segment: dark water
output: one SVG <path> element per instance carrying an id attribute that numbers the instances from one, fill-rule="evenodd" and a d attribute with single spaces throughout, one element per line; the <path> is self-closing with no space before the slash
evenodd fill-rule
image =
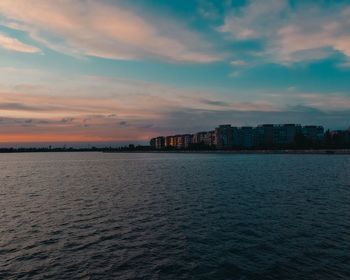
<path id="1" fill-rule="evenodd" d="M 350 157 L 327 155 L 247 155 L 150 154 L 57 153 L 53 154 L 0 154 L 0 279 L 285 279 L 350 279 Z"/>

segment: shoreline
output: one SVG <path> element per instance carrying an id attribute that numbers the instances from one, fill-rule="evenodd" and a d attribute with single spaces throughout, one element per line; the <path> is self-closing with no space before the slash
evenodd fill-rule
<path id="1" fill-rule="evenodd" d="M 312 154 L 339 155 L 350 155 L 350 149 L 341 149 L 337 150 L 329 149 L 325 150 L 320 150 L 225 150 L 191 151 L 180 150 L 174 151 L 105 151 L 102 153 L 154 153 L 158 154 L 167 153 L 192 154 L 262 154 L 260 155 L 269 154 L 298 154 L 303 155 L 307 154 L 314 155 Z"/>
<path id="2" fill-rule="evenodd" d="M 350 149 L 313 149 L 295 150 L 291 149 L 269 150 L 196 150 L 132 150 L 105 150 L 101 149 L 89 150 L 82 149 L 62 150 L 36 150 L 38 151 L 27 149 L 29 150 L 18 150 L 0 151 L 0 154 L 8 154 L 31 153 L 80 153 L 90 152 L 109 153 L 143 153 L 166 154 L 253 154 L 257 155 L 278 154 L 308 155 L 350 155 Z"/>

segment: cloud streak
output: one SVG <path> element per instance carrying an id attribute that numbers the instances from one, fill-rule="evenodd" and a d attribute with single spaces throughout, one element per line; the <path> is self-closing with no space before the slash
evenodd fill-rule
<path id="1" fill-rule="evenodd" d="M 27 31 L 31 38 L 57 51 L 80 56 L 91 56 L 114 59 L 130 59 L 155 58 L 181 62 L 191 62 L 204 63 L 218 61 L 222 57 L 211 51 L 211 45 L 201 39 L 199 35 L 184 28 L 177 22 L 173 22 L 169 19 L 153 18 L 146 18 L 129 9 L 103 1 L 78 0 L 72 1 L 68 0 L 54 1 L 39 0 L 35 1 L 17 0 L 1 0 L 0 5 L 0 12 L 5 18 L 5 23 L 9 27 Z"/>
<path id="2" fill-rule="evenodd" d="M 237 10 L 234 10 L 226 16 L 224 23 L 219 29 L 222 33 L 227 34 L 230 39 L 241 41 L 258 40 L 263 41 L 265 46 L 263 59 L 272 61 L 284 64 L 325 58 L 337 52 L 350 59 L 350 10 L 349 6 L 340 3 L 325 7 L 319 2 L 306 3 L 301 1 L 292 7 L 289 1 L 285 0 L 268 0 L 264 1 L 254 0 L 250 0 L 247 5 Z"/>
<path id="3" fill-rule="evenodd" d="M 41 84 L 37 85 L 15 86 L 10 89 L 0 89 L 0 131 L 5 132 L 0 135 L 0 141 L 27 142 L 64 141 L 146 141 L 155 135 L 199 131 L 213 128 L 220 123 L 231 123 L 235 125 L 253 125 L 264 122 L 287 122 L 316 123 L 328 125 L 332 127 L 348 126 L 350 98 L 340 94 L 322 95 L 315 93 L 283 92 L 283 93 L 259 94 L 260 98 L 249 102 L 244 100 L 232 91 L 229 96 L 199 89 L 185 89 L 146 82 L 95 76 L 81 76 L 76 83 L 71 84 L 70 92 L 63 88 Z"/>
<path id="4" fill-rule="evenodd" d="M 37 53 L 41 50 L 35 47 L 24 43 L 15 38 L 10 37 L 7 35 L 0 33 L 0 47 L 1 47 L 8 50 L 25 53 Z"/>

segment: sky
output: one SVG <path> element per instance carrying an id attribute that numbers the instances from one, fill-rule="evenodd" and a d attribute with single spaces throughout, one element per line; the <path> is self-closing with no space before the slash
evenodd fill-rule
<path id="1" fill-rule="evenodd" d="M 236 126 L 278 123 L 318 124 L 333 129 L 347 129 L 350 125 L 350 1 L 322 0 L 151 0 L 34 0 L 0 0 L 0 143 L 67 142 L 146 142 L 153 136 L 212 130 L 216 125 L 229 123 Z"/>

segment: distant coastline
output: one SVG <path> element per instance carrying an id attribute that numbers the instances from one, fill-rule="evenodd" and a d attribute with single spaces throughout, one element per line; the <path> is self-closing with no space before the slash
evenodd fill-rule
<path id="1" fill-rule="evenodd" d="M 52 149 L 46 148 L 0 148 L 0 154 L 23 153 L 56 153 L 79 152 L 90 152 L 113 153 L 143 153 L 166 154 L 235 154 L 281 154 L 310 155 L 315 154 L 346 155 L 350 155 L 350 149 L 247 149 L 225 150 L 154 150 L 147 146 L 135 146 L 137 147 L 130 146 L 132 147 L 108 148 L 110 147 L 98 148 L 56 148 Z"/>
<path id="2" fill-rule="evenodd" d="M 275 150 L 294 151 L 299 150 L 303 151 L 318 150 L 345 150 L 350 149 L 350 128 L 346 130 L 338 130 L 334 131 L 326 130 L 320 125 L 305 125 L 288 123 L 286 124 L 261 124 L 255 127 L 247 126 L 237 127 L 226 124 L 220 125 L 213 130 L 197 132 L 193 134 L 181 134 L 166 136 L 160 136 L 150 139 L 150 145 L 153 150 L 209 150 L 240 151 L 244 150 L 251 151 L 277 151 Z"/>
<path id="3" fill-rule="evenodd" d="M 108 153 L 145 153 L 166 154 L 262 154 L 260 155 L 267 154 L 284 154 L 307 155 L 327 154 L 332 155 L 350 155 L 350 149 L 340 149 L 336 150 L 196 150 L 175 150 L 153 151 L 155 150 L 149 151 L 117 151 L 105 152 Z"/>
<path id="4" fill-rule="evenodd" d="M 350 127 L 345 130 L 325 130 L 323 126 L 317 125 L 304 125 L 288 123 L 286 124 L 262 124 L 255 127 L 235 127 L 228 124 L 220 125 L 213 130 L 197 132 L 193 134 L 179 134 L 167 136 L 160 136 L 150 139 L 149 143 L 133 141 L 133 143 L 128 142 L 120 143 L 96 143 L 92 145 L 89 143 L 68 143 L 64 142 L 54 143 L 39 143 L 35 144 L 29 143 L 18 144 L 14 143 L 5 143 L 6 146 L 0 146 L 0 153 L 35 153 L 39 152 L 43 153 L 54 152 L 80 152 L 131 153 L 186 153 L 251 154 L 350 154 Z"/>

